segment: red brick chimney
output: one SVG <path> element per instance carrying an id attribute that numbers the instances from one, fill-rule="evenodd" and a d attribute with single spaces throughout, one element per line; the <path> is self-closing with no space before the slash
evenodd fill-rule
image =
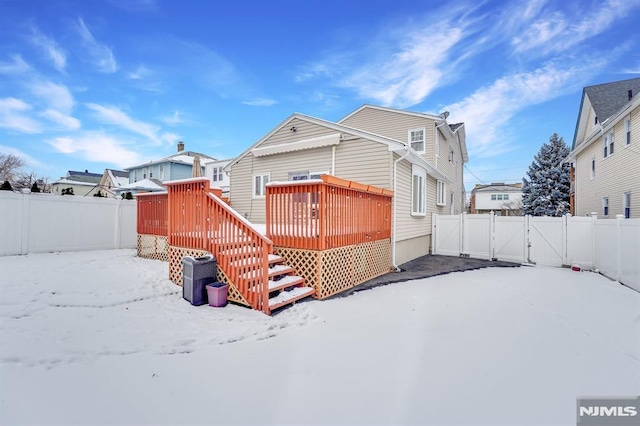
<path id="1" fill-rule="evenodd" d="M 183 151 L 184 151 L 184 146 L 185 148 L 184 142 L 180 141 L 179 143 L 178 141 L 177 148 L 177 152 L 179 153 Z"/>

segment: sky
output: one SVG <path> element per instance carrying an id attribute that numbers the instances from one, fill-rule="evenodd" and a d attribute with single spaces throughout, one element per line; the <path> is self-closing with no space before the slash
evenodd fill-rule
<path id="1" fill-rule="evenodd" d="M 584 86 L 638 77 L 640 73 L 640 0 L 492 1 L 346 1 L 240 0 L 233 2 L 158 0 L 0 0 L 0 153 L 17 155 L 25 160 L 25 169 L 54 181 L 74 169 L 102 173 L 105 168 L 126 168 L 175 153 L 177 141 L 184 141 L 187 149 L 223 159 L 236 157 L 295 111 L 335 122 L 365 103 L 436 114 L 449 110 L 449 123 L 465 122 L 469 155 L 464 178 L 468 191 L 477 183 L 520 182 L 537 151 L 556 132 L 571 145 Z"/>

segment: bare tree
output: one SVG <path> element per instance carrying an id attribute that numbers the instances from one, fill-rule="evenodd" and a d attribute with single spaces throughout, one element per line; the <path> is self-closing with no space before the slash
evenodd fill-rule
<path id="1" fill-rule="evenodd" d="M 41 192 L 50 192 L 49 177 L 45 177 L 41 176 L 34 172 L 22 172 L 17 174 L 16 175 L 14 181 L 14 187 L 19 189 L 20 188 L 32 188 L 33 184 L 35 183 Z"/>
<path id="2" fill-rule="evenodd" d="M 6 154 L 0 153 L 0 181 L 5 181 L 13 182 L 17 177 L 21 170 L 24 166 L 24 160 L 16 155 L 10 154 Z"/>

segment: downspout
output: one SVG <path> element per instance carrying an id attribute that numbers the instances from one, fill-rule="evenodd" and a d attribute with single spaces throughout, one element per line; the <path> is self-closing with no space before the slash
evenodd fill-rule
<path id="1" fill-rule="evenodd" d="M 335 176 L 335 169 L 336 151 L 336 145 L 333 145 L 332 148 L 332 158 L 331 175 L 334 176 Z"/>
<path id="2" fill-rule="evenodd" d="M 396 229 L 397 207 L 397 163 L 402 160 L 409 156 L 410 152 L 405 146 L 406 153 L 402 156 L 395 160 L 393 166 L 393 188 L 394 192 L 393 203 L 392 233 L 391 249 L 392 251 L 392 267 L 396 272 L 400 272 L 401 270 L 396 263 Z"/>

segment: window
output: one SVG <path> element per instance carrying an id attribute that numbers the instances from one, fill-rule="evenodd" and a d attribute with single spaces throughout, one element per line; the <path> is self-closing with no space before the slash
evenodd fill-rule
<path id="1" fill-rule="evenodd" d="M 605 135 L 604 140 L 604 149 L 603 153 L 605 158 L 613 154 L 614 152 L 614 135 L 613 131 L 610 131 L 609 133 Z"/>
<path id="2" fill-rule="evenodd" d="M 223 179 L 223 168 L 221 167 L 213 167 L 212 180 L 212 181 L 217 182 L 221 182 Z"/>
<path id="3" fill-rule="evenodd" d="M 626 145 L 630 145 L 631 141 L 631 122 L 630 117 L 627 117 L 625 120 L 625 129 L 626 141 Z"/>
<path id="4" fill-rule="evenodd" d="M 162 164 L 159 165 L 159 170 L 160 180 L 164 180 L 164 165 Z"/>
<path id="5" fill-rule="evenodd" d="M 454 152 L 452 148 L 449 153 L 449 161 L 452 165 L 455 164 L 454 156 Z"/>
<path id="6" fill-rule="evenodd" d="M 436 204 L 439 206 L 443 206 L 445 205 L 445 201 L 446 185 L 444 181 L 437 181 L 437 193 Z"/>
<path id="7" fill-rule="evenodd" d="M 426 180 L 426 170 L 416 165 L 412 165 L 412 207 L 411 214 L 423 216 L 426 215 L 426 204 L 425 200 L 426 190 L 425 184 Z"/>
<path id="8" fill-rule="evenodd" d="M 253 184 L 253 198 L 261 198 L 266 196 L 266 186 L 269 182 L 269 174 L 263 174 L 261 175 L 254 175 Z"/>
<path id="9" fill-rule="evenodd" d="M 630 200 L 630 192 L 628 192 L 623 194 L 623 205 L 624 217 L 628 219 L 630 216 L 631 201 Z"/>
<path id="10" fill-rule="evenodd" d="M 493 201 L 497 200 L 497 196 L 496 194 L 492 194 L 491 196 L 491 200 Z"/>
<path id="11" fill-rule="evenodd" d="M 450 214 L 452 214 L 453 215 L 455 211 L 454 206 L 455 208 L 455 196 L 454 192 L 451 192 L 450 195 Z"/>
<path id="12" fill-rule="evenodd" d="M 603 216 L 608 216 L 609 212 L 609 202 L 608 197 L 603 197 L 602 200 L 603 212 Z"/>
<path id="13" fill-rule="evenodd" d="M 595 173 L 596 163 L 595 156 L 591 158 L 591 162 L 590 177 L 592 180 L 595 178 Z M 605 149 L 606 151 L 606 146 Z"/>
<path id="14" fill-rule="evenodd" d="M 145 167 L 143 170 L 143 179 L 146 179 L 147 177 L 148 172 L 148 168 Z"/>
<path id="15" fill-rule="evenodd" d="M 134 182 L 137 182 L 138 180 L 138 170 L 134 170 L 133 179 L 134 177 Z"/>
<path id="16" fill-rule="evenodd" d="M 509 200 L 509 194 L 503 194 L 503 200 Z"/>
<path id="17" fill-rule="evenodd" d="M 422 129 L 417 129 L 409 130 L 408 135 L 409 142 L 412 148 L 416 151 L 420 153 L 425 153 L 425 128 L 420 128 Z"/>

